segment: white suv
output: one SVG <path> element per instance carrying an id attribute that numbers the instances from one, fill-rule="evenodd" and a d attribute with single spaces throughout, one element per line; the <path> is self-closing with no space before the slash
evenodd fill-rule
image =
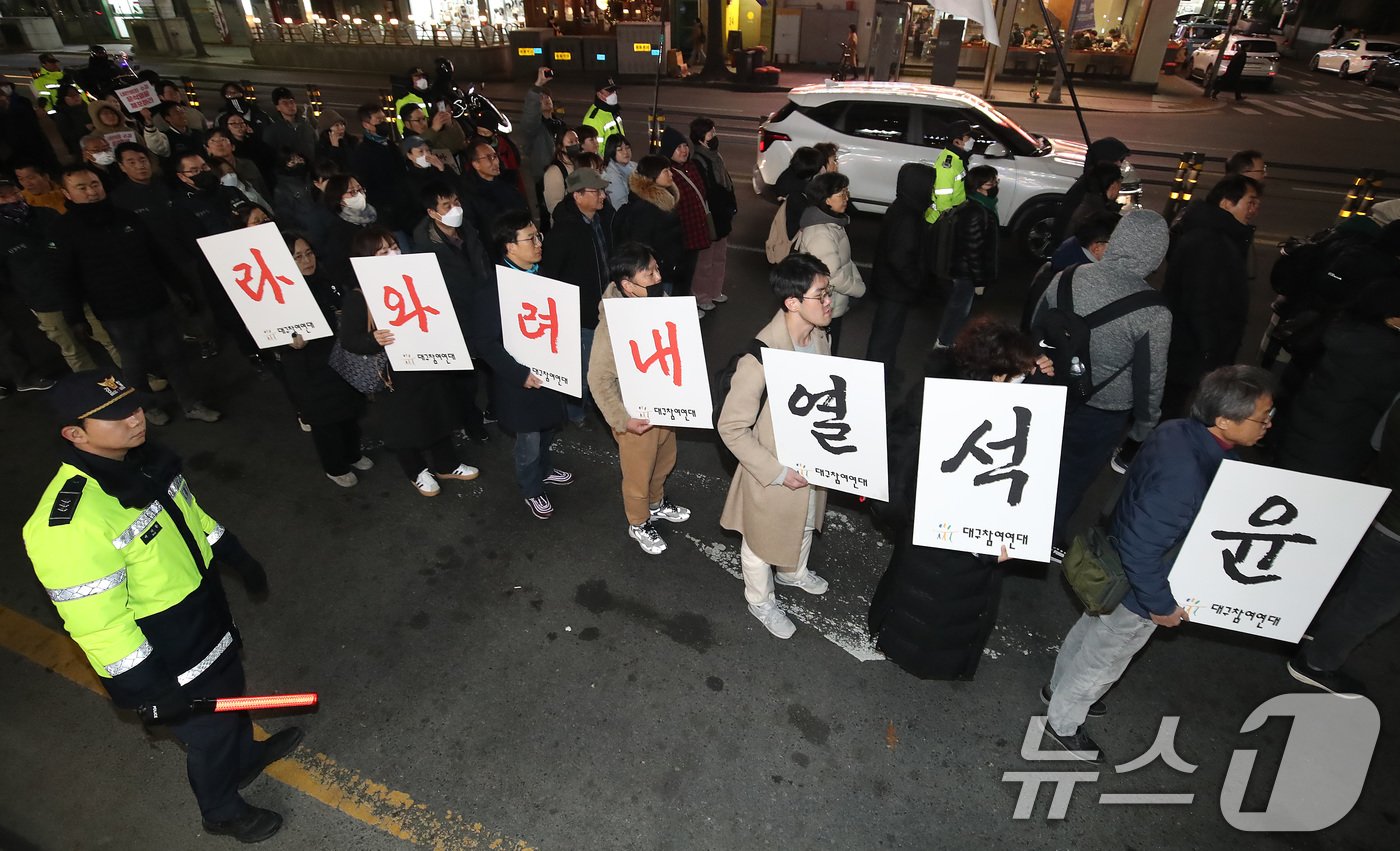
<path id="1" fill-rule="evenodd" d="M 904 162 L 929 161 L 947 144 L 946 127 L 955 120 L 969 120 L 978 139 L 970 164 L 997 167 L 1000 181 L 998 208 L 1001 225 L 1012 230 L 1018 247 L 1036 258 L 1052 253 L 1051 229 L 1059 201 L 1082 173 L 1086 148 L 1083 144 L 1031 134 L 982 99 L 955 88 L 903 83 L 832 82 L 792 89 L 788 103 L 761 123 L 752 185 L 760 196 L 777 201 L 772 188 L 796 148 L 831 141 L 840 146 L 840 169 L 851 181 L 851 202 L 858 210 L 881 213 L 894 201 L 897 173 Z M 1132 200 L 1140 191 L 1140 181 L 1130 165 L 1125 164 L 1123 191 Z"/>

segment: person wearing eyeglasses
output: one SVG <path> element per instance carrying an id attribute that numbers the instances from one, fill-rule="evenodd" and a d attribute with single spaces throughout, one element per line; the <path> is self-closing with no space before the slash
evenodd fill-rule
<path id="1" fill-rule="evenodd" d="M 1113 686 L 1158 627 L 1175 628 L 1189 621 L 1188 614 L 1175 598 L 1168 579 L 1179 548 L 1193 524 L 1222 460 L 1238 460 L 1237 448 L 1255 445 L 1271 428 L 1275 384 L 1271 374 L 1255 366 L 1230 365 L 1209 372 L 1196 388 L 1189 417 L 1164 422 L 1147 438 L 1127 474 L 1124 487 L 1114 509 L 1109 534 L 1116 544 L 1129 587 L 1119 606 L 1098 617 L 1083 613 L 1061 643 L 1050 681 L 1041 689 L 1040 698 L 1047 706 L 1046 739 L 1082 760 L 1098 763 L 1110 760 L 1082 728 L 1087 718 L 1098 718 L 1107 712 L 1100 699 Z"/>
<path id="2" fill-rule="evenodd" d="M 719 437 L 738 460 L 719 525 L 742 535 L 740 554 L 747 610 L 776 638 L 787 639 L 795 633 L 795 625 L 776 603 L 775 584 L 795 588 L 814 595 L 825 593 L 829 583 L 808 568 L 813 533 L 822 529 L 828 492 L 778 460 L 761 354 L 746 354 L 738 360 L 716 424 Z M 824 355 L 832 354 L 826 331 L 833 316 L 833 292 L 828 266 L 811 254 L 792 252 L 770 271 L 770 285 L 781 307 L 754 339 L 764 347 Z"/>
<path id="3" fill-rule="evenodd" d="M 497 149 L 491 142 L 483 137 L 478 137 L 466 148 L 466 157 L 470 170 L 464 175 L 463 182 L 472 212 L 472 223 L 482 237 L 484 244 L 490 244 L 493 240 L 493 223 L 501 214 L 516 210 L 528 211 L 527 201 L 513 181 L 503 176 L 501 158 Z"/>

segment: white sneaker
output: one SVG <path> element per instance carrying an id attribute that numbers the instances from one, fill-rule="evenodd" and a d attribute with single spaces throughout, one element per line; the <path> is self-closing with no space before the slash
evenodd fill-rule
<path id="1" fill-rule="evenodd" d="M 658 508 L 650 509 L 650 516 L 652 520 L 664 520 L 674 523 L 686 522 L 691 517 L 691 511 L 687 508 L 676 505 L 664 496 Z"/>
<path id="2" fill-rule="evenodd" d="M 429 497 L 437 496 L 440 492 L 441 488 L 437 481 L 428 469 L 424 468 L 418 475 L 414 481 L 413 484 L 422 495 Z"/>
<path id="3" fill-rule="evenodd" d="M 825 593 L 828 589 L 828 582 L 812 571 L 808 570 L 799 581 L 789 578 L 792 574 L 779 571 L 775 571 L 775 584 L 798 588 L 810 594 L 817 595 Z"/>
<path id="4" fill-rule="evenodd" d="M 344 488 L 354 487 L 358 482 L 358 479 L 354 472 L 348 472 L 341 475 L 336 475 L 326 474 L 329 479 L 338 485 Z"/>
<path id="5" fill-rule="evenodd" d="M 795 632 L 795 626 L 787 615 L 772 601 L 766 601 L 760 604 L 748 604 L 748 611 L 763 624 L 766 629 L 774 636 L 781 639 L 789 639 Z"/>
<path id="6" fill-rule="evenodd" d="M 725 303 L 729 300 L 729 296 L 722 293 L 714 297 L 713 302 L 715 304 L 721 304 Z"/>
<path id="7" fill-rule="evenodd" d="M 703 311 L 708 312 L 715 309 L 715 304 L 711 303 L 704 304 L 698 305 L 699 309 Z"/>
<path id="8" fill-rule="evenodd" d="M 359 459 L 351 463 L 351 465 L 354 469 L 362 471 L 368 471 L 374 467 L 374 462 L 366 456 L 362 455 Z"/>
<path id="9" fill-rule="evenodd" d="M 649 521 L 640 525 L 629 525 L 628 530 L 629 536 L 636 540 L 643 551 L 652 555 L 660 554 L 667 549 L 667 545 L 656 530 L 652 523 Z"/>
<path id="10" fill-rule="evenodd" d="M 312 427 L 298 417 L 297 420 L 300 430 L 306 433 L 310 433 L 312 431 Z"/>
<path id="11" fill-rule="evenodd" d="M 470 481 L 477 478 L 480 472 L 477 468 L 464 464 L 459 464 L 455 469 L 447 473 L 441 473 L 437 474 L 437 478 L 465 481 Z"/>

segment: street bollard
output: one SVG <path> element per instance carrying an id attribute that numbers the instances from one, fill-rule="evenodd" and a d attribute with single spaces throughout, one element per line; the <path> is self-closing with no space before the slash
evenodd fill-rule
<path id="1" fill-rule="evenodd" d="M 182 76 L 181 80 L 188 105 L 192 107 L 198 108 L 200 104 L 198 93 L 194 80 L 187 76 Z"/>
<path id="2" fill-rule="evenodd" d="M 1370 208 L 1374 204 L 1376 192 L 1381 186 L 1386 174 L 1382 169 L 1367 169 L 1357 175 L 1337 215 L 1339 221 L 1354 217 L 1364 217 L 1370 215 Z"/>
<path id="3" fill-rule="evenodd" d="M 1167 202 L 1162 212 L 1163 218 L 1170 222 L 1183 207 L 1191 201 L 1205 161 L 1205 155 L 1200 152 L 1184 152 L 1179 161 Z"/>
<path id="4" fill-rule="evenodd" d="M 323 109 L 323 105 L 322 94 L 319 86 L 308 84 L 306 87 L 310 111 L 313 117 L 319 118 Z"/>

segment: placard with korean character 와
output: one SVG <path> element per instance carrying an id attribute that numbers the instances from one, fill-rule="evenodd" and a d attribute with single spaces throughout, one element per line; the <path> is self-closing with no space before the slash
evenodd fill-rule
<path id="1" fill-rule="evenodd" d="M 301 274 L 276 225 L 268 223 L 253 227 L 235 230 L 198 239 L 198 245 L 256 344 L 265 349 L 289 344 L 294 333 L 306 340 L 331 336 L 333 331 Z"/>
<path id="2" fill-rule="evenodd" d="M 391 331 L 395 340 L 384 348 L 392 369 L 403 371 L 469 370 L 473 368 L 470 355 L 436 255 L 432 254 L 410 254 L 350 258 L 376 329 Z"/>

